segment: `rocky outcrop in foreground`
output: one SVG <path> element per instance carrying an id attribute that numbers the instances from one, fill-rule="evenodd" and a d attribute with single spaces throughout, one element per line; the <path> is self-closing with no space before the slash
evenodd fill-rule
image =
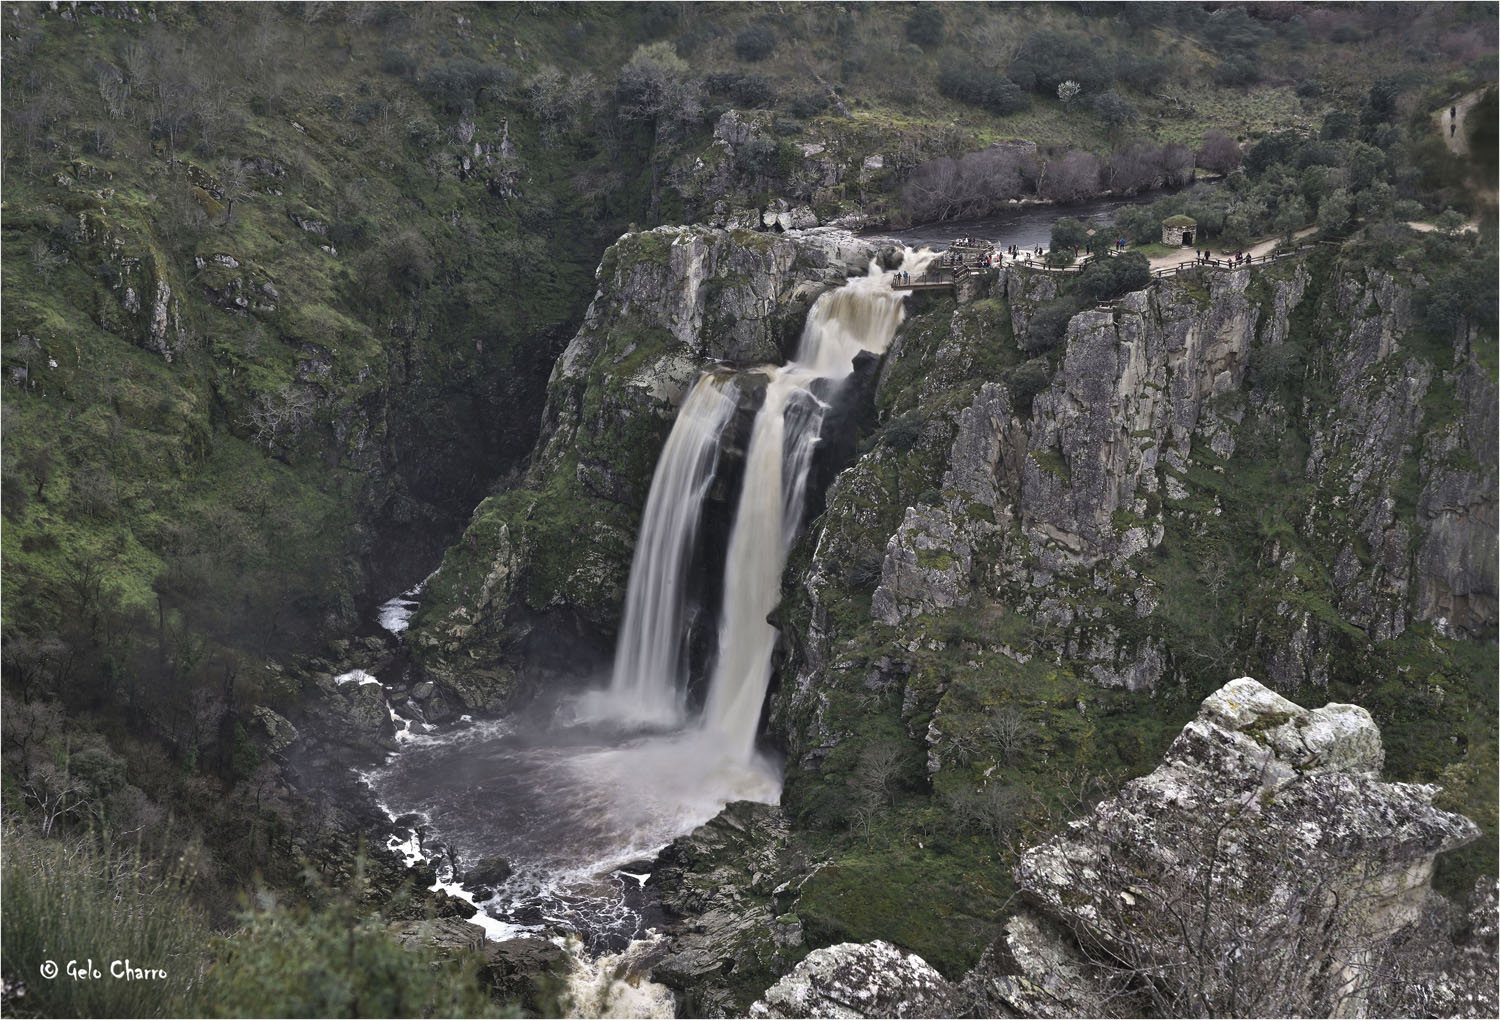
<path id="1" fill-rule="evenodd" d="M 1495 954 L 1485 926 L 1460 917 L 1429 887 L 1435 856 L 1478 837 L 1471 820 L 1433 807 L 1437 786 L 1380 781 L 1384 751 L 1379 731 L 1364 708 L 1334 703 L 1310 712 L 1245 677 L 1212 694 L 1170 748 L 1162 765 L 1022 857 L 1015 878 L 1027 904 L 964 980 L 954 985 L 883 943 L 838 946 L 812 954 L 751 1007 L 754 1016 L 996 1016 L 1360 1015 L 1376 1005 L 1389 1015 L 1480 1015 L 1493 1008 Z M 1415 953 L 1410 943 L 1421 932 L 1421 944 L 1448 946 L 1446 953 Z M 1453 949 L 1466 924 L 1475 946 Z"/>

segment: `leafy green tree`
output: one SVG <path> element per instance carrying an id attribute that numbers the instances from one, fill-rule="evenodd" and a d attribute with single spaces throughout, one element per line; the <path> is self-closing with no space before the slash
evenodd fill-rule
<path id="1" fill-rule="evenodd" d="M 1320 229 L 1331 234 L 1339 234 L 1347 228 L 1351 221 L 1354 209 L 1354 200 L 1347 190 L 1340 188 L 1330 193 L 1319 205 L 1317 224 Z"/>
<path id="2" fill-rule="evenodd" d="M 1081 248 L 1088 243 L 1088 228 L 1086 224 L 1074 217 L 1062 217 L 1054 222 L 1051 233 L 1050 246 L 1053 250 L 1064 249 L 1070 249 L 1076 246 Z"/>
<path id="3" fill-rule="evenodd" d="M 937 83 L 939 91 L 944 96 L 1003 115 L 1018 112 L 1030 105 L 1025 93 L 1010 79 L 997 73 L 962 63 L 948 63 L 941 69 Z"/>
<path id="4" fill-rule="evenodd" d="M 1139 109 L 1112 89 L 1094 97 L 1091 104 L 1106 125 L 1113 130 L 1139 119 Z"/>
<path id="5" fill-rule="evenodd" d="M 1107 300 L 1147 286 L 1151 279 L 1150 262 L 1144 255 L 1136 251 L 1129 251 L 1118 255 L 1101 259 L 1091 263 L 1079 274 L 1078 293 L 1087 300 L 1094 301 Z"/>
<path id="6" fill-rule="evenodd" d="M 1028 35 L 1022 43 L 1006 74 L 1020 86 L 1043 95 L 1055 95 L 1059 85 L 1068 80 L 1076 81 L 1083 91 L 1090 93 L 1103 91 L 1114 82 L 1114 63 L 1112 54 L 1081 34 L 1054 29 L 1042 29 Z"/>

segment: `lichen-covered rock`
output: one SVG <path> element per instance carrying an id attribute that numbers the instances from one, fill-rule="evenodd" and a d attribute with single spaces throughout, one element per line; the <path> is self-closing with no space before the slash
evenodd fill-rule
<path id="1" fill-rule="evenodd" d="M 299 733 L 293 724 L 275 711 L 265 706 L 257 706 L 254 711 L 252 717 L 263 735 L 265 751 L 269 754 L 278 754 L 297 741 Z"/>
<path id="2" fill-rule="evenodd" d="M 905 953 L 886 942 L 877 941 L 868 944 L 844 943 L 813 951 L 792 971 L 772 986 L 750 1007 L 749 1016 L 760 1018 L 838 1018 L 842 1020 L 955 1016 L 953 989 L 948 982 L 918 955 Z"/>
<path id="3" fill-rule="evenodd" d="M 1062 925 L 1061 929 L 1023 923 L 1007 929 L 1008 952 L 1016 961 L 1039 955 L 1068 953 L 1083 1001 L 1098 1000 L 1148 972 L 1163 976 L 1140 1007 L 1152 1016 L 1194 1006 L 1234 1015 L 1348 1015 L 1358 1011 L 1382 980 L 1383 960 L 1429 907 L 1434 857 L 1476 839 L 1478 828 L 1467 819 L 1432 807 L 1437 787 L 1379 781 L 1383 752 L 1379 732 L 1363 708 L 1333 704 L 1309 711 L 1242 677 L 1210 696 L 1170 748 L 1162 765 L 1047 842 L 1023 852 L 1016 870 L 1017 885 L 1030 905 Z M 1023 976 L 999 975 L 984 991 L 1025 1011 L 1036 990 Z"/>

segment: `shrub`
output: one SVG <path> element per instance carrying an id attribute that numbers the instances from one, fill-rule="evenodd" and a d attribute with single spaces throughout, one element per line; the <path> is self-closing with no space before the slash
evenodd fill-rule
<path id="1" fill-rule="evenodd" d="M 750 138 L 735 148 L 735 165 L 742 173 L 759 176 L 771 176 L 775 174 L 777 165 L 778 143 L 774 140 L 762 138 Z"/>
<path id="2" fill-rule="evenodd" d="M 766 108 L 774 104 L 777 97 L 775 85 L 766 77 L 759 75 L 746 75 L 737 79 L 729 88 L 729 94 L 737 106 L 749 108 Z"/>
<path id="3" fill-rule="evenodd" d="M 1084 36 L 1054 29 L 1043 29 L 1029 35 L 1023 40 L 1018 54 L 1007 72 L 1008 77 L 1019 86 L 1047 96 L 1054 95 L 1061 82 L 1075 80 L 1087 94 L 1105 90 L 1113 83 L 1114 63 L 1112 56 Z"/>
<path id="4" fill-rule="evenodd" d="M 362 99 L 356 106 L 351 116 L 352 121 L 359 125 L 365 125 L 381 116 L 386 111 L 386 104 L 384 100 L 377 98 Z"/>
<path id="5" fill-rule="evenodd" d="M 491 1008 L 477 978 L 478 954 L 464 953 L 446 960 L 433 950 L 415 951 L 402 947 L 379 916 L 357 901 L 364 890 L 363 867 L 360 861 L 352 894 L 337 896 L 329 906 L 319 910 L 285 906 L 263 893 L 256 906 L 242 917 L 244 928 L 232 938 L 221 941 L 216 973 L 223 987 L 218 1005 L 223 1016 L 484 1016 Z"/>
<path id="6" fill-rule="evenodd" d="M 1251 55 L 1232 55 L 1223 59 L 1214 71 L 1214 80 L 1225 85 L 1249 85 L 1260 81 L 1262 77 L 1258 58 Z"/>
<path id="7" fill-rule="evenodd" d="M 446 112 L 463 114 L 472 112 L 481 91 L 502 81 L 504 77 L 501 68 L 468 58 L 461 57 L 451 59 L 431 70 L 422 83 L 423 90 Z"/>
<path id="8" fill-rule="evenodd" d="M 759 61 L 771 55 L 777 45 L 777 37 L 773 29 L 765 25 L 756 25 L 748 28 L 738 34 L 734 41 L 734 51 L 740 59 L 748 61 Z"/>
<path id="9" fill-rule="evenodd" d="M 387 73 L 405 78 L 413 77 L 417 68 L 417 62 L 415 58 L 401 49 L 394 47 L 388 47 L 383 51 L 381 59 L 381 69 Z"/>
<path id="10" fill-rule="evenodd" d="M 791 102 L 789 108 L 795 116 L 803 118 L 810 118 L 818 115 L 828 108 L 830 100 L 825 93 L 810 93 L 795 98 Z"/>
<path id="11" fill-rule="evenodd" d="M 1101 259 L 1091 263 L 1079 274 L 1078 293 L 1089 301 L 1103 301 L 1143 288 L 1149 284 L 1151 277 L 1149 260 L 1140 252 L 1130 251 L 1121 254 Z"/>
<path id="12" fill-rule="evenodd" d="M 1012 371 L 1009 378 L 1009 388 L 1016 408 L 1025 413 L 1030 414 L 1034 397 L 1049 385 L 1051 377 L 1051 370 L 1045 358 L 1035 358 L 1022 364 Z"/>
<path id="13" fill-rule="evenodd" d="M 909 41 L 925 48 L 937 47 L 942 44 L 945 32 L 945 18 L 943 13 L 935 4 L 919 4 L 907 20 L 905 26 L 906 35 Z"/>
<path id="14" fill-rule="evenodd" d="M 16 979 L 25 984 L 24 1006 L 28 1014 L 50 1016 L 202 1016 L 219 1004 L 204 985 L 204 971 L 210 934 L 189 897 L 186 873 L 159 874 L 133 849 L 103 848 L 91 838 L 62 842 L 43 838 L 17 826 L 7 825 L 4 831 L 3 889 L 0 910 L 4 930 L 3 969 L 8 984 Z M 74 958 L 91 958 L 102 973 L 113 961 L 130 959 L 132 966 L 165 970 L 165 979 L 132 981 L 105 974 L 99 979 L 73 980 L 64 974 L 48 981 L 40 976 L 43 962 L 50 959 L 63 969 Z"/>
<path id="15" fill-rule="evenodd" d="M 1031 355 L 1038 355 L 1058 347 L 1065 337 L 1068 324 L 1076 312 L 1074 304 L 1066 300 L 1058 300 L 1042 306 L 1035 310 L 1018 342 L 1023 351 Z"/>
<path id="16" fill-rule="evenodd" d="M 1002 115 L 1018 112 L 1029 106 L 1029 100 L 1024 92 L 1007 77 L 981 68 L 951 63 L 944 66 L 939 75 L 937 84 L 940 93 L 946 97 Z"/>
<path id="17" fill-rule="evenodd" d="M 1128 51 L 1119 53 L 1117 60 L 1117 73 L 1121 81 L 1134 90 L 1145 93 L 1154 90 L 1170 74 L 1171 66 L 1167 59 L 1160 57 L 1145 57 L 1136 55 Z"/>

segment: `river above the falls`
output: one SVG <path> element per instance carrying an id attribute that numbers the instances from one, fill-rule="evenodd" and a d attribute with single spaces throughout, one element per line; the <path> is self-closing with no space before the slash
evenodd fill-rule
<path id="1" fill-rule="evenodd" d="M 996 215 L 979 218 L 945 220 L 899 229 L 867 231 L 864 236 L 893 239 L 910 248 L 945 249 L 955 237 L 971 237 L 987 240 L 1002 248 L 1014 245 L 1024 250 L 1049 246 L 1053 224 L 1060 218 L 1073 217 L 1099 229 L 1113 225 L 1116 211 L 1127 206 L 1153 203 L 1173 192 L 1166 190 L 1156 190 L 1125 198 L 1104 198 L 1066 205 L 1046 203 L 1017 204 Z M 1106 234 L 1100 234 L 1108 241 L 1113 240 Z M 1198 186 L 1212 183 L 1199 181 Z"/>

